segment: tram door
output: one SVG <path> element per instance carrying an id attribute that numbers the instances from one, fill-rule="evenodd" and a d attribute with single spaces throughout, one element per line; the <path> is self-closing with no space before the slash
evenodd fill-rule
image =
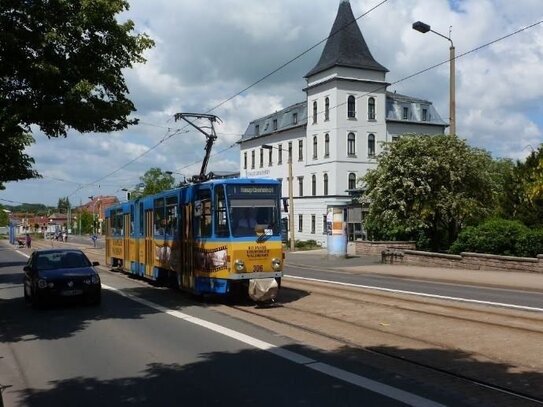
<path id="1" fill-rule="evenodd" d="M 123 244 L 124 248 L 123 253 L 124 257 L 123 258 L 123 266 L 126 271 L 131 271 L 131 260 L 130 262 L 131 256 L 130 243 L 131 229 L 130 214 L 123 214 L 124 227 L 124 231 Z"/>
<path id="2" fill-rule="evenodd" d="M 145 276 L 149 278 L 153 277 L 154 260 L 153 239 L 153 210 L 146 210 L 145 213 Z"/>
<path id="3" fill-rule="evenodd" d="M 181 212 L 181 229 L 180 233 L 181 257 L 181 286 L 184 288 L 193 288 L 194 282 L 194 268 L 193 245 L 192 222 L 192 205 L 183 205 Z"/>

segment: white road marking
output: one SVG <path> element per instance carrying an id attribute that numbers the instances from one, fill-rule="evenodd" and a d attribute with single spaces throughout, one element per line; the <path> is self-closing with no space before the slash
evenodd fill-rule
<path id="1" fill-rule="evenodd" d="M 102 284 L 103 288 L 112 291 L 141 304 L 161 312 L 218 333 L 259 349 L 266 351 L 295 363 L 335 378 L 384 396 L 412 406 L 437 407 L 442 407 L 443 405 L 433 401 L 399 389 L 370 379 L 304 356 L 294 352 L 283 349 L 277 346 L 223 326 L 174 310 L 167 308 L 152 302 L 127 293 L 122 290 L 106 285 Z"/>
<path id="2" fill-rule="evenodd" d="M 336 285 L 368 289 L 387 292 L 412 295 L 440 299 L 487 305 L 503 307 L 538 312 L 543 312 L 543 308 L 524 306 L 519 305 L 495 302 L 456 297 L 447 296 L 410 291 L 385 288 L 376 286 L 371 286 L 351 283 L 339 282 L 328 280 L 294 276 L 289 275 L 282 278 L 287 279 L 294 279 L 312 281 Z"/>

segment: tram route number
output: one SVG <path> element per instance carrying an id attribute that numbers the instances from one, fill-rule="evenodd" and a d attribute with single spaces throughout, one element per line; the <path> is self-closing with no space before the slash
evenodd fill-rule
<path id="1" fill-rule="evenodd" d="M 253 268 L 253 272 L 263 272 L 263 266 L 261 265 L 254 265 Z"/>

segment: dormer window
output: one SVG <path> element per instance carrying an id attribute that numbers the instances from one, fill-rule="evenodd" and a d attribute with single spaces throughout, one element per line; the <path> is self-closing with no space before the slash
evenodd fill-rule
<path id="1" fill-rule="evenodd" d="M 295 126 L 298 122 L 298 117 L 297 113 L 293 113 L 292 118 L 292 122 Z"/>
<path id="2" fill-rule="evenodd" d="M 407 120 L 408 118 L 409 112 L 409 108 L 407 107 L 403 107 L 402 119 Z"/>
<path id="3" fill-rule="evenodd" d="M 260 134 L 260 127 L 259 125 L 255 125 L 255 134 L 258 135 Z"/>
<path id="4" fill-rule="evenodd" d="M 278 119 L 273 119 L 273 129 L 274 131 L 278 129 L 277 120 Z"/>
<path id="5" fill-rule="evenodd" d="M 424 121 L 428 121 L 428 112 L 426 108 L 424 108 L 422 109 L 421 120 Z"/>

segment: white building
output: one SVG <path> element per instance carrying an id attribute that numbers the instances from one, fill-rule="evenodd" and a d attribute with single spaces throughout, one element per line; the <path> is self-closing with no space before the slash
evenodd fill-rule
<path id="1" fill-rule="evenodd" d="M 240 142 L 240 175 L 248 177 L 268 177 L 282 180 L 282 197 L 288 197 L 288 156 L 292 157 L 295 240 L 315 240 L 326 246 L 326 216 L 328 208 L 341 206 L 346 208 L 350 206 L 352 198 L 349 193 L 357 188 L 357 181 L 370 169 L 376 167 L 376 157 L 383 148 L 383 143 L 390 142 L 403 134 L 411 133 L 432 135 L 443 134 L 447 125 L 441 118 L 430 101 L 388 92 L 386 78 L 387 69 L 376 61 L 371 54 L 353 15 L 349 1 L 342 0 L 332 30 L 319 61 L 306 75 L 306 100 L 251 122 Z M 349 210 L 349 238 L 360 237 L 361 210 Z M 271 150 L 262 145 L 273 146 Z"/>

